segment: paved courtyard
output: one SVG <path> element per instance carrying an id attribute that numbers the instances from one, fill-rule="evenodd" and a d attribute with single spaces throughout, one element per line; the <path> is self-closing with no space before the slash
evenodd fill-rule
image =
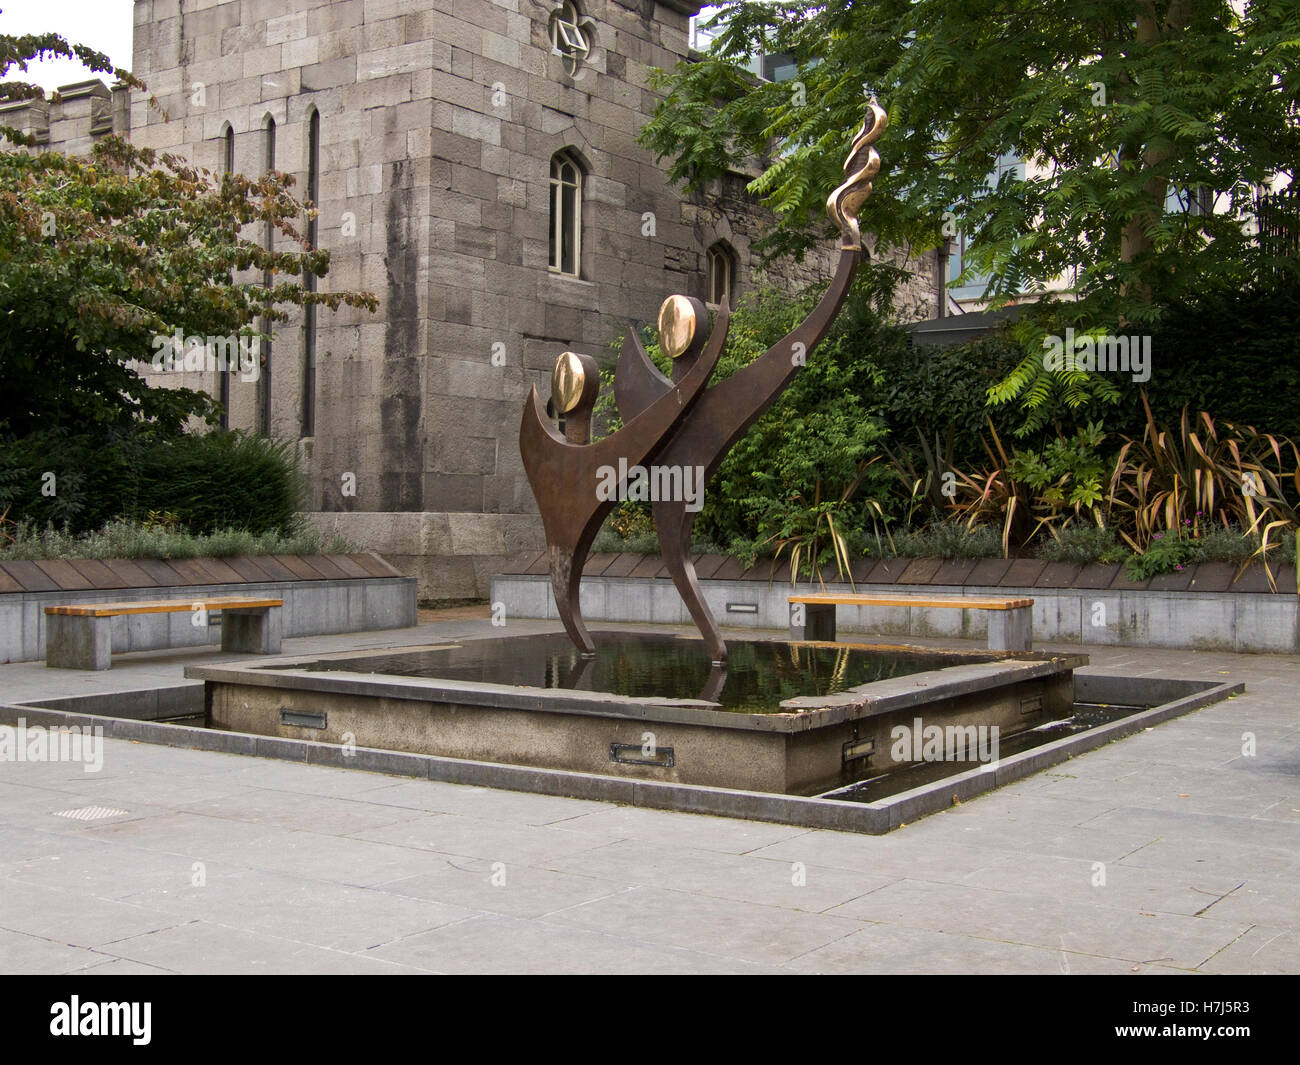
<path id="1" fill-rule="evenodd" d="M 0 971 L 26 973 L 774 972 L 985 973 L 1300 973 L 1300 657 L 1085 648 L 1098 672 L 1244 680 L 1247 694 L 1175 720 L 879 838 L 652 810 L 109 740 L 98 774 L 69 763 L 0 763 Z M 40 663 L 0 665 L 0 702 L 179 682 L 183 665 L 231 658 L 214 651 L 120 656 L 107 674 L 49 671 Z M 285 641 L 285 654 L 430 642 L 491 631 L 483 608 L 438 615 L 415 629 Z M 86 822 L 58 815 L 91 805 L 120 812 Z"/>

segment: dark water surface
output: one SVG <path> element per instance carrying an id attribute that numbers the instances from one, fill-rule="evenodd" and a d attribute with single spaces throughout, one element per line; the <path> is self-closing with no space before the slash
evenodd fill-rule
<path id="1" fill-rule="evenodd" d="M 824 793 L 823 796 L 840 800 L 870 803 L 979 767 L 979 763 L 970 761 L 914 763 L 900 768 L 885 766 L 877 773 L 847 787 Z M 1125 718 L 1151 708 L 1146 705 L 1109 705 L 1086 703 L 1074 703 L 1070 716 L 1048 721 L 1037 727 L 1000 739 L 998 755 L 1002 758 L 1027 751 L 1065 737 Z"/>
<path id="2" fill-rule="evenodd" d="M 848 646 L 813 646 L 774 641 L 728 641 L 729 660 L 724 670 L 713 668 L 702 641 L 659 634 L 596 632 L 597 656 L 584 660 L 564 633 L 471 640 L 452 648 L 337 658 L 268 668 L 392 675 L 610 693 L 644 699 L 702 699 L 720 704 L 723 710 L 745 713 L 778 713 L 781 700 L 802 696 L 824 696 L 876 681 L 997 658 L 990 654 L 855 649 Z"/>

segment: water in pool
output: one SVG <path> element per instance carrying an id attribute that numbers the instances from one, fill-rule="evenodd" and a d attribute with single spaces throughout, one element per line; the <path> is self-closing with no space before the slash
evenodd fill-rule
<path id="1" fill-rule="evenodd" d="M 564 633 L 470 640 L 454 647 L 328 659 L 268 668 L 382 674 L 610 693 L 644 699 L 694 699 L 718 704 L 721 709 L 743 713 L 779 713 L 781 700 L 802 696 L 824 696 L 875 681 L 924 672 L 958 664 L 993 660 L 996 655 L 863 648 L 846 645 L 815 645 L 761 640 L 728 642 L 729 660 L 724 670 L 712 666 L 702 641 L 668 635 L 620 632 L 596 632 L 597 656 L 584 660 Z"/>

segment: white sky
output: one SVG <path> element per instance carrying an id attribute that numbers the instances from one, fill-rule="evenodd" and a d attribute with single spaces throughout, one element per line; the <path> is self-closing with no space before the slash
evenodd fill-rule
<path id="1" fill-rule="evenodd" d="M 72 44 L 83 44 L 108 54 L 116 66 L 130 68 L 132 58 L 133 0 L 0 0 L 0 34 L 59 33 Z M 92 72 L 78 62 L 65 60 L 49 60 L 30 64 L 25 74 L 15 66 L 0 76 L 0 80 L 22 80 L 36 83 L 49 92 L 60 86 L 98 76 L 110 84 L 111 76 Z"/>

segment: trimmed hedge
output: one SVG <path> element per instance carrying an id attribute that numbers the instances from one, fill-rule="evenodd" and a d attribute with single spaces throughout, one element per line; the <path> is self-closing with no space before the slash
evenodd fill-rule
<path id="1" fill-rule="evenodd" d="M 1300 313 L 1300 285 L 1289 284 L 1238 292 L 1208 292 L 1189 303 L 1169 308 L 1152 335 L 1152 377 L 1143 385 L 1124 383 L 1120 405 L 1103 411 L 1106 426 L 1140 439 L 1145 421 L 1138 389 L 1144 389 L 1158 423 L 1176 425 L 1185 406 L 1192 413 L 1207 409 L 1217 421 L 1251 426 L 1263 432 L 1300 438 Z"/>
<path id="2" fill-rule="evenodd" d="M 167 525 L 177 525 L 198 536 L 232 528 L 259 535 L 266 533 L 287 534 L 292 529 L 296 512 L 304 508 L 305 485 L 293 444 L 235 431 L 215 430 L 165 439 L 141 433 L 99 437 L 45 432 L 0 444 L 0 510 L 8 506 L 8 519 L 40 528 L 50 525 L 77 533 L 98 529 L 115 520 L 142 522 L 157 514 Z"/>

